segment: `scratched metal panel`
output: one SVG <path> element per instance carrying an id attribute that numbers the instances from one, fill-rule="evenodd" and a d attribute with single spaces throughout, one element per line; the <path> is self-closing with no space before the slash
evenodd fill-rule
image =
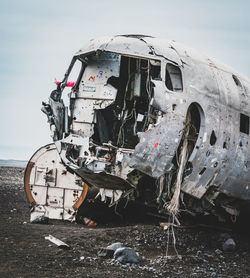
<path id="1" fill-rule="evenodd" d="M 112 38 L 113 37 L 109 37 L 105 36 L 107 37 L 102 37 L 94 39 L 92 39 L 80 48 L 80 50 L 76 52 L 75 56 L 76 56 L 80 55 L 84 53 L 85 54 L 93 52 L 104 47 Z"/>
<path id="2" fill-rule="evenodd" d="M 182 62 L 179 55 L 176 51 L 176 50 L 172 48 L 171 43 L 172 42 L 162 39 L 157 39 L 148 37 L 144 37 L 143 40 L 148 43 L 153 50 L 156 55 L 156 56 L 163 57 L 167 58 L 167 60 L 177 63 L 180 67 L 182 64 Z"/>
<path id="3" fill-rule="evenodd" d="M 64 189 L 58 188 L 48 188 L 47 199 L 47 203 L 49 206 L 56 207 L 63 207 L 63 201 L 64 193 Z"/>
<path id="4" fill-rule="evenodd" d="M 241 82 L 243 88 L 240 92 L 241 99 L 241 103 L 240 108 L 241 112 L 249 116 L 250 116 L 250 100 L 249 102 L 250 96 L 250 88 L 249 83 L 248 83 L 243 79 L 240 78 L 240 82 Z"/>
<path id="5" fill-rule="evenodd" d="M 67 218 L 63 217 L 64 213 L 64 209 L 62 208 L 54 207 L 50 206 L 46 206 L 44 207 L 46 211 L 45 216 L 46 216 L 51 219 L 60 219 L 65 220 L 63 219 L 67 220 L 65 219 Z"/>
<path id="6" fill-rule="evenodd" d="M 250 200 L 250 173 L 249 169 L 250 163 L 249 140 L 246 135 L 241 135 L 239 139 L 239 143 L 237 145 L 236 156 L 232 167 L 224 183 L 221 185 L 220 190 L 228 195 L 247 200 Z"/>
<path id="7" fill-rule="evenodd" d="M 187 66 L 191 66 L 190 65 L 191 60 L 201 63 L 205 64 L 209 64 L 208 56 L 190 47 L 184 45 L 178 42 L 172 41 L 169 42 L 169 43 L 172 48 L 177 52 L 181 59 L 181 60 L 187 64 Z"/>
<path id="8" fill-rule="evenodd" d="M 155 178 L 159 177 L 166 172 L 171 166 L 173 157 L 181 139 L 184 119 L 184 117 L 177 117 L 174 113 L 170 113 L 163 116 L 160 123 L 156 126 L 143 133 L 139 133 L 140 141 L 135 148 L 134 154 L 129 163 L 129 166 L 141 171 L 142 172 Z"/>
<path id="9" fill-rule="evenodd" d="M 37 185 L 45 185 L 45 178 L 47 170 L 47 168 L 37 167 L 36 168 L 35 179 L 34 184 Z"/>
<path id="10" fill-rule="evenodd" d="M 31 188 L 32 195 L 37 204 L 41 205 L 45 205 L 47 202 L 47 187 L 43 186 L 41 186 L 33 185 Z"/>
<path id="11" fill-rule="evenodd" d="M 106 38 L 98 40 L 94 40 L 92 41 L 75 54 L 76 55 L 87 54 L 93 51 L 99 50 L 104 51 L 108 51 L 114 53 L 126 55 L 131 56 L 141 57 L 148 58 L 154 58 L 155 56 L 148 44 L 145 43 L 145 41 L 135 38 L 120 36 L 113 36 L 115 37 Z"/>
<path id="12" fill-rule="evenodd" d="M 115 36 L 104 48 L 104 50 L 117 53 L 121 53 L 125 55 L 130 55 L 140 57 L 149 57 L 153 59 L 154 55 L 151 51 L 150 47 L 142 40 L 135 38 L 126 37 L 120 36 Z"/>
<path id="13" fill-rule="evenodd" d="M 216 141 L 217 145 L 220 132 L 220 110 L 218 107 L 219 97 L 220 93 L 215 75 L 213 71 L 208 64 L 205 56 L 197 57 L 197 55 L 190 57 L 190 49 L 189 54 L 185 53 L 182 55 L 186 55 L 185 62 L 189 65 L 184 67 L 183 71 L 185 75 L 185 80 L 187 98 L 188 102 L 198 103 L 204 112 L 204 124 L 202 128 L 202 134 L 198 135 L 203 137 L 198 139 L 199 145 L 196 145 L 194 152 L 190 161 L 193 166 L 193 172 L 187 177 L 186 177 L 182 185 L 182 190 L 187 193 L 199 198 L 200 198 L 205 194 L 211 183 L 216 176 L 218 171 L 218 153 L 216 144 L 213 146 L 210 145 L 210 136 L 214 130 L 217 139 Z M 202 59 L 205 60 L 201 63 Z"/>
<path id="14" fill-rule="evenodd" d="M 120 56 L 108 53 L 101 53 L 90 57 L 89 63 L 84 72 L 79 88 L 79 92 L 72 97 L 71 102 L 73 119 L 71 128 L 76 132 L 81 134 L 85 136 L 92 136 L 93 127 L 91 125 L 94 121 L 94 109 L 103 109 L 110 105 L 115 99 L 117 93 L 117 89 L 107 83 L 108 79 L 112 76 L 119 76 L 120 62 Z M 91 124 L 86 126 L 86 123 Z"/>
<path id="15" fill-rule="evenodd" d="M 120 64 L 121 57 L 118 55 L 110 53 L 100 53 L 89 58 L 88 64 L 85 70 L 79 87 L 79 91 L 85 91 L 84 86 L 90 86 L 102 85 L 106 84 L 109 77 L 114 76 L 119 76 Z"/>
<path id="16" fill-rule="evenodd" d="M 74 204 L 80 196 L 82 192 L 82 190 L 71 190 L 65 189 L 64 204 L 64 209 L 72 209 L 72 204 Z"/>
<path id="17" fill-rule="evenodd" d="M 107 84 L 92 84 L 92 86 L 83 86 L 83 90 L 78 92 L 77 97 L 77 99 L 81 98 L 81 102 L 85 100 L 83 99 L 87 99 L 104 100 L 109 100 L 114 101 L 114 100 L 116 97 L 117 93 L 117 89 L 112 86 L 113 85 Z M 93 103 L 97 103 L 96 101 Z"/>
<path id="18" fill-rule="evenodd" d="M 80 100 L 75 101 L 73 112 L 73 124 L 76 120 L 76 122 L 81 122 L 92 123 L 93 121 L 94 116 L 94 112 L 93 108 L 94 100 L 90 99 L 85 99 L 84 101 Z"/>

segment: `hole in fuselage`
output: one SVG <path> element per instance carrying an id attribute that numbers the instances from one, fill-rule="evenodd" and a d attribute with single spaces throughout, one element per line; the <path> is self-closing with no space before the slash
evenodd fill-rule
<path id="1" fill-rule="evenodd" d="M 199 174 L 200 176 L 205 172 L 206 168 L 205 166 L 200 172 Z"/>
<path id="2" fill-rule="evenodd" d="M 214 130 L 213 130 L 210 137 L 210 144 L 211 146 L 215 145 L 217 138 L 215 134 Z"/>
<path id="3" fill-rule="evenodd" d="M 148 126 L 156 122 L 160 112 L 154 108 L 149 104 L 153 96 L 153 84 L 150 79 L 161 80 L 160 71 L 160 62 L 152 62 L 147 60 L 121 56 L 120 70 L 119 77 L 112 76 L 108 79 L 107 83 L 111 85 L 117 89 L 116 99 L 113 103 L 104 109 L 99 109 L 95 111 L 96 119 L 92 140 L 98 145 L 109 142 L 115 146 L 132 149 L 138 144 L 139 140 L 137 133 L 147 130 Z"/>
<path id="4" fill-rule="evenodd" d="M 204 122 L 204 115 L 201 107 L 196 103 L 192 103 L 189 108 L 187 112 L 187 120 L 189 117 L 190 121 L 189 125 L 188 142 L 187 152 L 188 162 L 185 168 L 184 175 L 185 176 L 190 175 L 192 171 L 193 166 L 192 165 L 192 161 L 196 154 L 200 148 L 200 144 L 203 136 L 199 133 L 203 132 L 204 128 L 203 124 Z M 183 145 L 183 137 L 178 148 L 177 153 L 177 157 L 179 157 L 182 145 Z M 173 160 L 174 166 L 175 164 L 178 169 L 178 164 L 175 157 Z M 203 128 L 201 129 L 201 124 Z"/>
<path id="5" fill-rule="evenodd" d="M 189 114 L 190 112 L 190 130 L 188 136 L 188 140 L 189 138 L 188 145 L 189 153 L 190 155 L 193 151 L 196 144 L 196 151 L 199 150 L 200 145 L 198 144 L 197 143 L 198 138 L 199 136 L 201 124 L 201 115 L 198 106 L 198 104 L 194 103 L 192 103 L 189 108 L 188 111 Z"/>

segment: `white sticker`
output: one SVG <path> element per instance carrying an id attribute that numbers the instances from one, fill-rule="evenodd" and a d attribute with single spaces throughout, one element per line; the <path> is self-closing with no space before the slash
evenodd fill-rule
<path id="1" fill-rule="evenodd" d="M 88 86 L 83 86 L 83 91 L 86 92 L 96 92 L 96 87 Z"/>

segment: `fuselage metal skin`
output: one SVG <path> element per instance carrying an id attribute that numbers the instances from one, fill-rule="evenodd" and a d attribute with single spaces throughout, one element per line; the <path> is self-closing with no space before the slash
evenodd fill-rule
<path id="1" fill-rule="evenodd" d="M 56 91 L 52 92 L 47 110 L 55 144 L 63 162 L 91 186 L 112 190 L 121 190 L 125 192 L 135 188 L 143 176 L 147 176 L 158 182 L 161 177 L 171 174 L 174 176 L 178 167 L 178 149 L 181 145 L 188 111 L 193 115 L 195 131 L 192 135 L 187 165 L 181 188 L 182 192 L 199 200 L 204 197 L 213 203 L 220 194 L 234 200 L 243 200 L 250 201 L 250 155 L 249 132 L 250 102 L 250 80 L 232 69 L 204 55 L 173 41 L 168 41 L 140 35 L 120 35 L 92 40 L 75 54 L 69 69 Z M 72 67 L 77 60 L 82 63 L 82 69 L 70 95 L 69 118 L 61 97 L 62 91 L 68 79 Z M 130 144 L 126 138 L 137 138 L 135 144 Z M 170 186 L 174 187 L 174 177 Z M 117 134 L 113 135 L 116 126 Z M 118 102 L 121 94 L 122 101 Z M 111 124 L 106 122 L 112 120 Z"/>

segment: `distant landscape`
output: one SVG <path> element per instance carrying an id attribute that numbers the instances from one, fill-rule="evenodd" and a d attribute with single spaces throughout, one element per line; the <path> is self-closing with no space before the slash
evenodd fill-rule
<path id="1" fill-rule="evenodd" d="M 29 161 L 21 160 L 11 160 L 13 159 L 5 160 L 1 160 L 0 158 L 0 167 L 16 167 L 25 168 L 28 162 Z"/>

